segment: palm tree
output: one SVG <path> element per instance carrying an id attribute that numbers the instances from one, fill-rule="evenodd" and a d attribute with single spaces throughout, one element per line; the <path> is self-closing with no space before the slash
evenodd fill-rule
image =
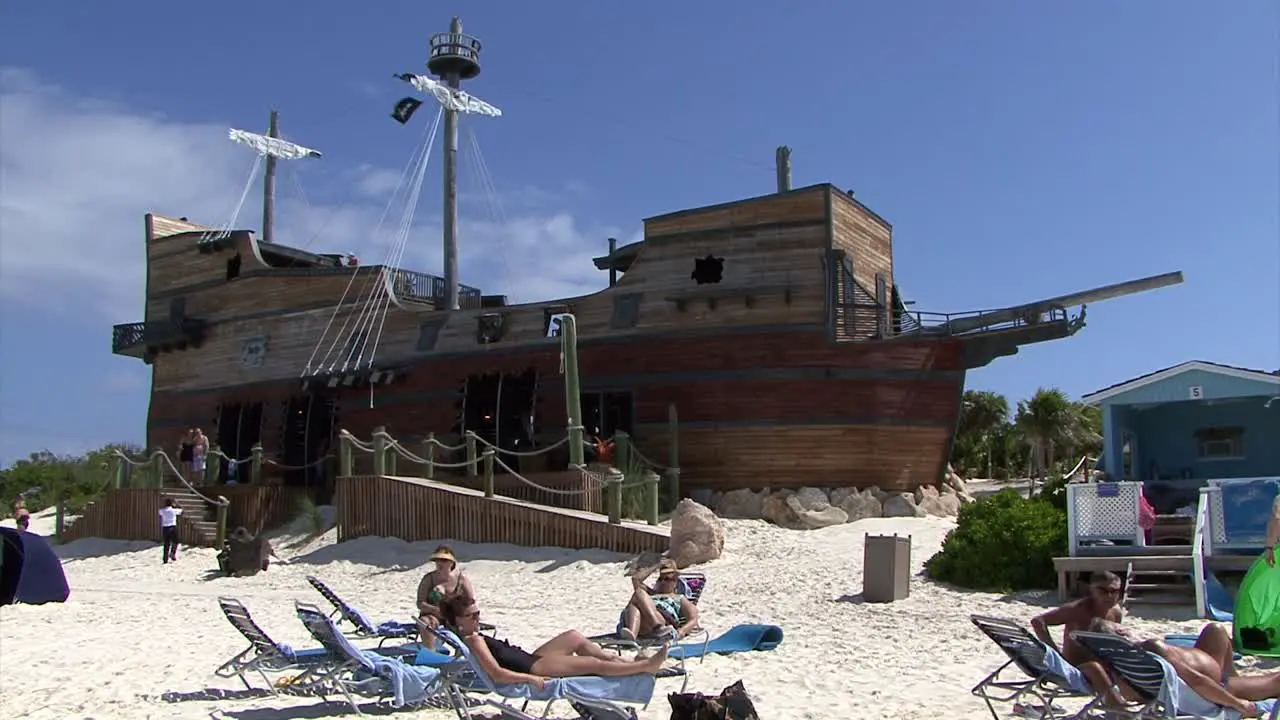
<path id="1" fill-rule="evenodd" d="M 966 390 L 963 395 L 957 433 L 957 437 L 964 439 L 964 447 L 978 450 L 985 455 L 986 477 L 992 477 L 992 451 L 994 442 L 1001 428 L 1008 423 L 1009 411 L 1008 401 L 1004 396 L 994 392 Z"/>
<path id="2" fill-rule="evenodd" d="M 1096 411 L 1073 402 L 1058 388 L 1039 388 L 1031 398 L 1019 402 L 1014 424 L 1029 449 L 1028 472 L 1031 482 L 1028 495 L 1034 495 L 1037 477 L 1044 481 L 1055 464 L 1055 455 L 1059 449 L 1069 455 L 1078 449 L 1095 444 L 1101 436 L 1094 428 L 1101 424 Z"/>

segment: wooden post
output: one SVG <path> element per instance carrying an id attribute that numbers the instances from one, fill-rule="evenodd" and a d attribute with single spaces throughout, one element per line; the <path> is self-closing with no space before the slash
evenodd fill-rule
<path id="1" fill-rule="evenodd" d="M 466 460 L 467 463 L 466 470 L 467 477 L 472 478 L 477 477 L 477 456 L 476 437 L 472 431 L 465 432 Z"/>
<path id="2" fill-rule="evenodd" d="M 219 496 L 216 511 L 216 550 L 221 551 L 225 544 L 227 536 L 227 525 L 229 509 L 229 501 L 224 497 Z"/>
<path id="3" fill-rule="evenodd" d="M 434 461 L 436 440 L 434 432 L 429 432 L 426 437 L 423 444 L 423 453 L 422 457 L 426 461 L 423 468 L 423 477 L 429 480 L 434 478 Z"/>
<path id="4" fill-rule="evenodd" d="M 152 456 L 152 471 L 154 474 L 153 480 L 155 488 L 162 488 L 164 485 L 164 479 L 166 466 L 165 457 L 162 452 L 158 452 Z"/>
<path id="5" fill-rule="evenodd" d="M 386 460 L 388 451 L 386 446 L 385 431 L 385 426 L 376 426 L 374 430 L 372 441 L 373 447 L 373 471 L 375 475 L 380 476 L 386 475 Z"/>
<path id="6" fill-rule="evenodd" d="M 568 424 L 569 450 L 570 465 L 585 465 L 585 448 L 584 429 L 582 425 L 581 394 L 577 353 L 577 341 L 576 316 L 564 313 L 561 317 L 561 346 L 566 388 L 566 404 Z"/>
<path id="7" fill-rule="evenodd" d="M 395 444 L 397 442 L 394 437 L 387 438 L 385 449 L 385 462 L 386 474 L 390 476 L 397 476 L 398 458 L 399 453 L 396 451 Z"/>
<path id="8" fill-rule="evenodd" d="M 211 474 L 214 483 L 220 482 L 222 475 L 221 470 L 223 460 L 220 449 L 217 445 L 213 445 L 210 451 L 207 455 L 208 462 L 206 468 L 206 482 Z"/>
<path id="9" fill-rule="evenodd" d="M 260 484 L 263 480 L 263 467 L 264 453 L 261 443 L 255 443 L 251 449 L 251 459 L 250 482 L 253 484 Z"/>
<path id="10" fill-rule="evenodd" d="M 55 524 L 55 537 L 61 542 L 65 528 L 66 506 L 66 500 L 65 495 L 59 497 L 56 507 Z"/>
<path id="11" fill-rule="evenodd" d="M 487 446 L 483 452 L 483 473 L 484 492 L 485 498 L 490 498 L 494 497 L 494 493 L 495 449 Z"/>
<path id="12" fill-rule="evenodd" d="M 646 520 L 649 525 L 654 526 L 658 525 L 659 509 L 659 484 L 660 478 L 657 473 L 650 471 L 645 471 L 646 491 Z"/>
<path id="13" fill-rule="evenodd" d="M 353 474 L 353 447 L 349 435 L 346 431 L 340 431 L 339 458 L 339 474 L 343 477 L 351 477 Z"/>
<path id="14" fill-rule="evenodd" d="M 614 433 L 613 441 L 614 443 L 614 466 L 624 473 L 628 472 L 631 468 L 631 451 L 629 434 L 624 431 L 619 430 Z"/>
<path id="15" fill-rule="evenodd" d="M 609 524 L 618 525 L 621 521 L 621 487 L 625 478 L 622 472 L 614 468 L 608 468 L 605 473 L 605 501 Z"/>

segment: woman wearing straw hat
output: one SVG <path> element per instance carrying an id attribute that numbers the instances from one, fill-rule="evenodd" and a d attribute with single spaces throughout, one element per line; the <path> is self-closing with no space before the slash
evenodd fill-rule
<path id="1" fill-rule="evenodd" d="M 445 544 L 437 547 L 428 560 L 434 563 L 434 568 L 425 575 L 420 582 L 417 591 L 417 604 L 420 612 L 418 622 L 421 642 L 428 647 L 434 649 L 436 645 L 436 637 L 433 630 L 439 626 L 443 618 L 441 608 L 446 598 L 459 595 L 475 598 L 475 593 L 468 579 L 461 571 L 451 548 Z"/>

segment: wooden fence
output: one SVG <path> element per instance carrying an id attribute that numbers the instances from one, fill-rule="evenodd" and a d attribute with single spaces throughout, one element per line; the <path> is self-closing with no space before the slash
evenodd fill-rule
<path id="1" fill-rule="evenodd" d="M 108 490 L 102 497 L 85 507 L 81 516 L 65 528 L 62 537 L 63 541 L 92 537 L 126 540 L 148 540 L 157 542 L 161 540 L 158 511 L 171 490 L 164 488 L 121 488 Z M 274 485 L 212 485 L 199 488 L 202 493 L 213 498 L 220 496 L 228 498 L 228 528 L 244 527 L 254 534 L 287 523 L 297 515 L 300 499 L 307 494 L 307 489 Z M 206 544 L 191 522 L 215 519 L 212 510 L 206 519 L 184 514 L 179 523 L 179 542 L 190 545 Z"/>
<path id="2" fill-rule="evenodd" d="M 336 492 L 337 518 L 340 541 L 366 536 L 396 537 L 410 542 L 445 538 L 474 543 L 507 543 L 529 547 L 598 548 L 629 554 L 667 550 L 670 535 L 665 529 L 630 523 L 610 524 L 605 516 L 577 510 L 541 506 L 498 495 L 487 499 L 481 491 L 423 479 L 370 476 L 338 477 Z"/>

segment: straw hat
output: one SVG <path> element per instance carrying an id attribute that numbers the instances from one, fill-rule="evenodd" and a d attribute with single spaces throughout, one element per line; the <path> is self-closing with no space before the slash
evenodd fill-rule
<path id="1" fill-rule="evenodd" d="M 451 563 L 456 567 L 458 563 L 453 553 L 447 548 L 439 548 L 429 557 L 429 561 L 447 561 Z"/>
<path id="2" fill-rule="evenodd" d="M 666 574 L 679 574 L 679 568 L 676 562 L 670 558 L 663 558 L 658 567 L 658 572 L 659 576 Z"/>

